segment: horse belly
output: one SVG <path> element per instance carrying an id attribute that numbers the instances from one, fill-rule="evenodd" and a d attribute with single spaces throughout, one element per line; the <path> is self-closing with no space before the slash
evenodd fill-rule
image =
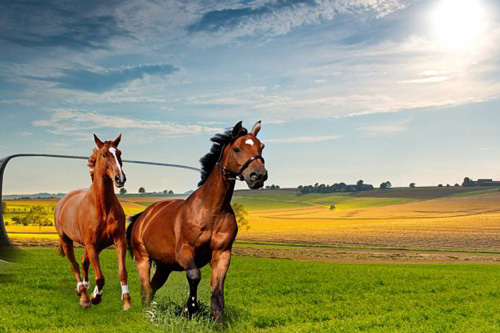
<path id="1" fill-rule="evenodd" d="M 157 233 L 152 233 L 146 238 L 144 244 L 150 258 L 157 262 L 167 265 L 173 265 L 176 263 L 175 258 L 175 243 L 173 235 L 166 235 L 161 232 L 155 232 Z"/>

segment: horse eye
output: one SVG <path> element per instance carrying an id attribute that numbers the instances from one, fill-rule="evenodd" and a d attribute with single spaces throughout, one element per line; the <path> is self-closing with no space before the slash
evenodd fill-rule
<path id="1" fill-rule="evenodd" d="M 104 153 L 102 154 L 103 158 L 106 158 L 108 156 L 106 155 L 108 154 Z"/>
<path id="2" fill-rule="evenodd" d="M 239 153 L 241 151 L 239 147 L 235 147 L 233 150 L 235 151 L 233 152 Z"/>

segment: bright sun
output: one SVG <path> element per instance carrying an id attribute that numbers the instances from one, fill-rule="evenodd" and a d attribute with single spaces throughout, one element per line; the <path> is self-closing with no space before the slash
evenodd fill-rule
<path id="1" fill-rule="evenodd" d="M 432 20 L 434 31 L 439 39 L 446 47 L 455 51 L 461 51 L 473 46 L 476 41 L 486 31 L 486 16 L 485 9 L 480 0 L 442 0 L 437 6 L 432 13 Z"/>

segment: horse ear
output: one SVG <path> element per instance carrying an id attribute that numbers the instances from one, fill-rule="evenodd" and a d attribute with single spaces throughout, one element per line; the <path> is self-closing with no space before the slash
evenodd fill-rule
<path id="1" fill-rule="evenodd" d="M 99 149 L 101 149 L 103 145 L 103 143 L 96 135 L 95 133 L 94 135 L 94 139 L 96 144 Z"/>
<path id="2" fill-rule="evenodd" d="M 114 147 L 118 147 L 119 144 L 121 140 L 121 134 L 122 136 L 121 132 L 118 137 L 112 142 L 112 144 Z"/>
<path id="3" fill-rule="evenodd" d="M 242 125 L 242 121 L 239 121 L 234 127 L 232 133 L 232 137 L 234 138 L 238 137 L 238 136 L 242 130 L 243 129 Z"/>
<path id="4" fill-rule="evenodd" d="M 257 135 L 261 128 L 261 121 L 259 120 L 253 127 L 251 131 L 251 132 L 254 136 L 258 136 Z"/>

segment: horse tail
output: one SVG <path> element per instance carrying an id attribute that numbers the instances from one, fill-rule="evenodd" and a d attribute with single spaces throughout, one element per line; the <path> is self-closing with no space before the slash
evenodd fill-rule
<path id="1" fill-rule="evenodd" d="M 65 257 L 65 255 L 62 244 L 62 240 L 61 239 L 58 249 L 58 253 L 61 257 Z"/>
<path id="2" fill-rule="evenodd" d="M 132 230 L 135 223 L 143 213 L 144 212 L 142 212 L 128 218 L 129 224 L 126 231 L 126 237 L 129 251 L 132 258 L 134 258 L 134 257 L 131 245 L 131 240 Z"/>

